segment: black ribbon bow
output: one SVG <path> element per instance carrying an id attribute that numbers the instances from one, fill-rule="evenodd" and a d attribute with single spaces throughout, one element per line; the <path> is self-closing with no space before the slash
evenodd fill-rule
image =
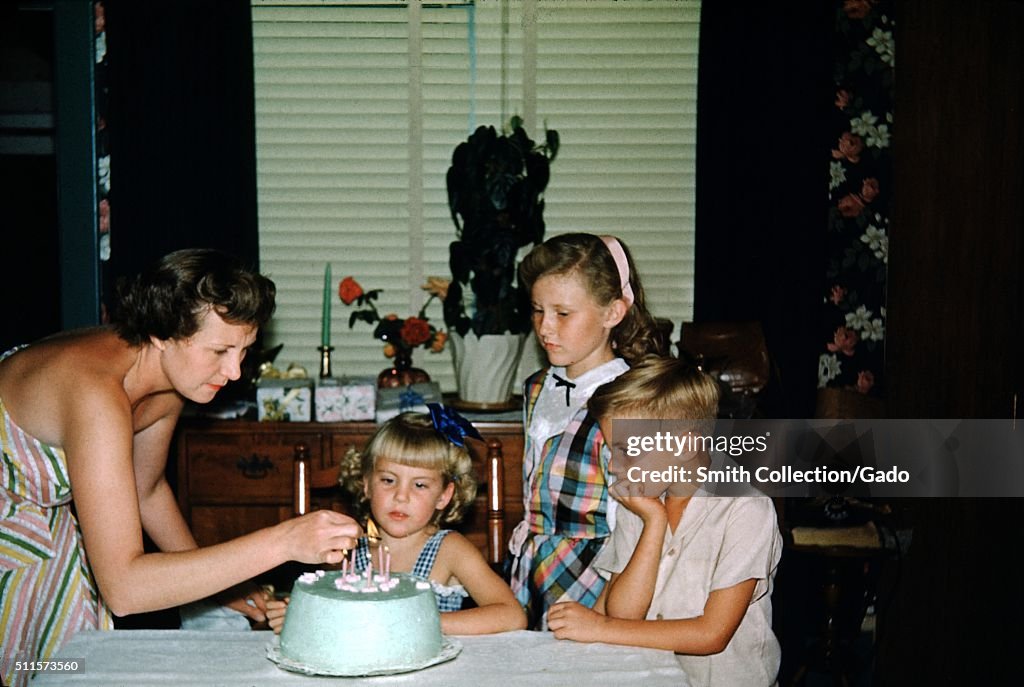
<path id="1" fill-rule="evenodd" d="M 468 436 L 483 441 L 482 437 L 471 423 L 452 408 L 435 403 L 428 403 L 428 407 L 434 428 L 443 435 L 453 444 L 460 447 L 464 446 L 464 437 Z"/>
<path id="2" fill-rule="evenodd" d="M 555 387 L 556 388 L 563 386 L 565 387 L 566 406 L 570 406 L 570 395 L 571 389 L 575 388 L 576 384 L 563 378 L 556 374 L 553 374 L 553 378 L 556 380 Z"/>

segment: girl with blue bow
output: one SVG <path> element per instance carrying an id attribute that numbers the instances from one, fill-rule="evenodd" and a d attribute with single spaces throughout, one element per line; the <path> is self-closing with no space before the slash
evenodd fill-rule
<path id="1" fill-rule="evenodd" d="M 403 413 L 380 425 L 361 455 L 353 450 L 342 467 L 342 484 L 361 497 L 379 531 L 379 541 L 362 538 L 354 552 L 355 572 L 360 573 L 372 562 L 376 568 L 381 550 L 390 554 L 390 570 L 419 576 L 431 581 L 441 614 L 441 626 L 443 633 L 461 635 L 493 633 L 526 628 L 526 616 L 505 582 L 491 569 L 478 548 L 461 534 L 441 526 L 457 522 L 476 497 L 477 482 L 465 437 L 482 438 L 473 426 L 449 407 L 429 403 L 430 413 Z M 279 633 L 284 621 L 287 601 L 268 600 L 267 616 L 272 629 Z M 474 608 L 461 609 L 464 598 L 472 598 Z"/>

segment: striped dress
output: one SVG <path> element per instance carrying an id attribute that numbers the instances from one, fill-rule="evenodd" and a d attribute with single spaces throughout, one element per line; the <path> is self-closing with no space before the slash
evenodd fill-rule
<path id="1" fill-rule="evenodd" d="M 62 450 L 47 446 L 24 432 L 14 423 L 0 398 L 0 445 L 2 452 L 0 483 L 0 674 L 5 685 L 26 685 L 31 674 L 14 671 L 15 661 L 48 659 L 78 631 L 89 629 L 113 629 L 112 616 L 101 601 L 86 559 L 76 519 L 71 509 L 72 497 L 65 456 Z"/>
<path id="2" fill-rule="evenodd" d="M 529 629 L 547 630 L 546 614 L 551 605 L 560 601 L 577 601 L 592 608 L 604 585 L 604 579 L 590 566 L 611 534 L 606 475 L 609 454 L 596 420 L 586 411 L 586 401 L 593 389 L 573 389 L 573 411 L 564 429 L 541 442 L 527 430 L 523 466 L 525 520 L 518 525 L 510 543 L 510 586 L 527 613 Z M 551 370 L 546 368 L 527 379 L 524 393 L 526 400 L 524 427 L 531 429 L 535 411 Z M 627 366 L 620 359 L 595 372 L 603 383 L 619 375 Z"/>

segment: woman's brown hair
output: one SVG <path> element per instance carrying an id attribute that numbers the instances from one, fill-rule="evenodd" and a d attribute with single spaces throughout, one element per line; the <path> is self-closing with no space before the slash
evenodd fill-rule
<path id="1" fill-rule="evenodd" d="M 117 286 L 117 298 L 111 320 L 116 332 L 129 344 L 139 345 L 153 336 L 159 339 L 186 339 L 198 331 L 202 316 L 210 307 L 227 322 L 234 324 L 250 324 L 262 329 L 270 319 L 275 309 L 276 286 L 272 280 L 245 266 L 235 257 L 215 249 L 184 249 L 166 255 L 148 270 L 132 278 L 120 280 Z"/>

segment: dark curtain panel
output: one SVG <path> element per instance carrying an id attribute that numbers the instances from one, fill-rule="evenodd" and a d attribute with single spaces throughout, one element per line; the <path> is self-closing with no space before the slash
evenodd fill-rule
<path id="1" fill-rule="evenodd" d="M 892 160 L 895 29 L 893 0 L 877 0 L 873 3 L 836 3 L 836 39 L 832 150 L 830 158 L 830 207 L 827 229 L 827 264 L 818 376 L 819 385 L 877 397 L 884 396 L 884 350 L 888 248 L 893 201 Z"/>
<path id="2" fill-rule="evenodd" d="M 10 150 L 19 139 L 15 131 L 5 130 L 5 146 L 0 155 L 0 205 L 5 209 L 0 225 L 6 268 L 3 273 L 3 321 L 0 325 L 0 354 L 16 345 L 27 343 L 57 331 L 61 328 L 60 257 L 58 239 L 58 218 L 57 161 L 53 150 L 36 150 L 33 154 L 15 153 Z M 0 90 L 0 112 L 53 113 L 54 51 L 54 21 L 52 12 L 30 11 L 13 3 L 0 3 L 0 82 L 35 84 L 34 97 L 23 96 L 23 103 L 16 97 L 17 89 L 13 86 Z M 54 130 L 26 131 L 27 137 L 44 136 L 52 146 Z M 20 268 L 15 276 L 14 264 Z"/>
<path id="3" fill-rule="evenodd" d="M 1020 342 L 1024 336 L 1024 58 L 1024 2 L 993 0 L 967 3 L 956 0 L 897 0 L 896 126 L 893 166 L 895 193 L 889 272 L 886 348 L 887 404 L 893 418 L 1017 418 L 1017 432 L 1023 431 L 1019 396 L 1024 389 Z M 1018 620 L 1024 613 L 1024 596 L 1005 589 L 1018 565 L 1020 523 L 1024 517 L 1024 499 L 990 498 L 914 499 L 912 543 L 898 577 L 900 586 L 878 640 L 876 685 L 1007 685 L 1021 682 L 1020 648 L 1024 635 Z"/>
<path id="4" fill-rule="evenodd" d="M 778 373 L 766 390 L 762 411 L 772 417 L 811 417 L 814 410 L 821 331 L 820 319 L 824 274 L 824 231 L 828 216 L 828 169 L 832 92 L 833 35 L 835 22 L 834 3 L 762 4 L 707 2 L 702 5 L 698 94 L 695 321 L 760 320 Z"/>
<path id="5" fill-rule="evenodd" d="M 60 271 L 60 258 L 58 241 L 56 159 L 53 155 L 0 156 L 0 175 L 5 181 L 0 186 L 0 203 L 5 209 L 2 232 L 4 249 L 10 263 L 4 273 L 3 323 L 0 327 L 0 354 L 14 346 L 33 341 L 61 330 Z M 13 266 L 16 262 L 20 266 L 16 277 Z"/>
<path id="6" fill-rule="evenodd" d="M 227 250 L 256 265 L 258 258 L 251 12 L 248 0 L 149 2 L 106 0 L 107 47 L 110 57 L 109 133 L 111 150 L 116 151 L 111 176 L 112 233 L 110 250 L 111 278 L 132 274 L 163 254 L 183 247 L 211 247 Z"/>
<path id="7" fill-rule="evenodd" d="M 254 266 L 258 264 L 253 68 L 250 6 L 248 0 L 176 0 L 172 2 L 139 2 L 135 0 L 104 0 L 109 93 L 107 130 L 111 157 L 109 206 L 110 242 L 110 282 L 134 273 L 169 251 L 189 247 L 212 247 L 232 252 Z M 176 628 L 179 621 L 177 609 L 117 618 L 117 628 L 151 627 Z M 174 486 L 175 465 L 173 449 L 167 470 Z M 147 539 L 147 550 L 156 550 Z"/>

